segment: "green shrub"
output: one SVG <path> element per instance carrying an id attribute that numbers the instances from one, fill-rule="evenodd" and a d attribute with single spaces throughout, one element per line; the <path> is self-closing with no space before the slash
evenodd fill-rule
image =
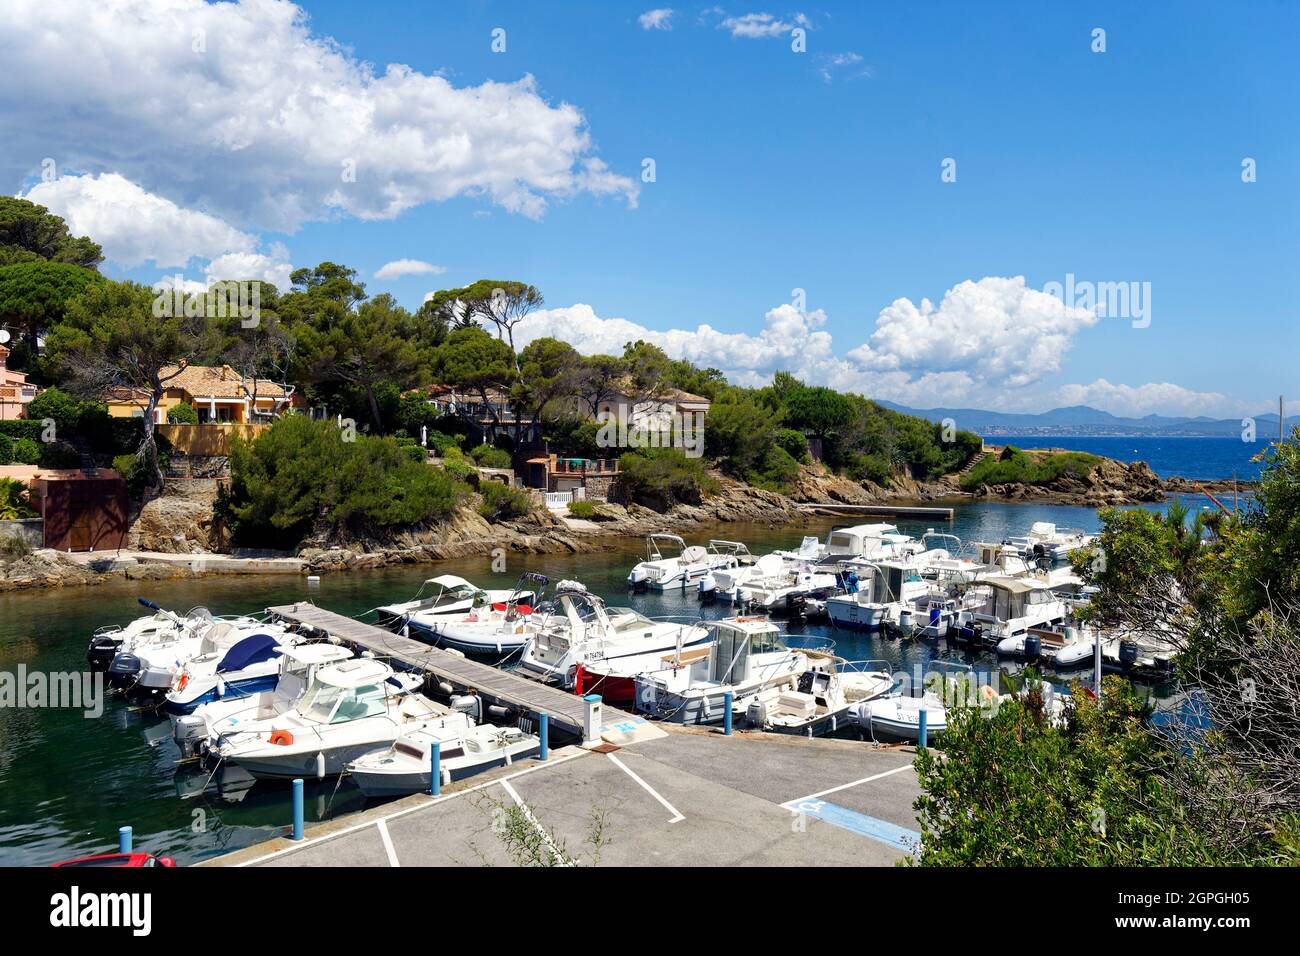
<path id="1" fill-rule="evenodd" d="M 17 534 L 0 534 L 0 559 L 12 560 L 30 555 L 32 551 L 31 545 L 24 536 Z"/>
<path id="2" fill-rule="evenodd" d="M 30 507 L 30 498 L 28 490 L 24 483 L 15 479 L 0 476 L 0 520 L 16 520 L 35 516 L 36 512 Z"/>
<path id="3" fill-rule="evenodd" d="M 468 490 L 450 474 L 417 461 L 391 438 L 360 437 L 349 443 L 332 423 L 312 420 L 304 416 L 288 416 L 250 442 L 235 440 L 231 455 L 232 478 L 229 511 L 235 537 L 242 542 L 270 546 L 294 546 L 309 533 L 319 532 L 330 538 L 343 538 L 414 526 L 450 514 Z"/>
<path id="4" fill-rule="evenodd" d="M 455 478 L 462 481 L 477 481 L 478 477 L 477 467 L 456 445 L 445 449 L 443 461 L 444 469 Z"/>
<path id="5" fill-rule="evenodd" d="M 142 497 L 146 488 L 151 484 L 152 476 L 147 457 L 140 453 L 117 455 L 112 460 L 113 469 L 122 477 L 132 498 L 138 500 Z"/>
<path id="6" fill-rule="evenodd" d="M 807 438 L 802 432 L 793 429 L 784 428 L 776 430 L 773 437 L 775 444 L 798 462 L 806 464 L 809 460 L 809 447 Z"/>
<path id="7" fill-rule="evenodd" d="M 46 419 L 54 422 L 56 438 L 68 438 L 83 432 L 82 418 L 88 416 L 94 417 L 95 413 L 102 410 L 106 412 L 105 407 L 97 403 L 79 400 L 56 387 L 51 387 L 39 393 L 28 405 L 25 412 L 27 418 L 41 424 Z"/>
<path id="8" fill-rule="evenodd" d="M 427 452 L 422 446 L 412 444 L 400 446 L 408 458 L 413 462 L 424 463 L 427 459 Z"/>
<path id="9" fill-rule="evenodd" d="M 1102 459 L 1098 456 L 1081 452 L 1066 452 L 1036 458 L 1013 446 L 1007 446 L 999 456 L 985 458 L 961 479 L 961 486 L 968 491 L 982 486 L 1016 482 L 1032 484 L 1047 484 L 1067 474 L 1080 478 L 1085 477 Z"/>
<path id="10" fill-rule="evenodd" d="M 11 438 L 7 434 L 0 433 L 0 465 L 13 464 L 14 444 Z"/>
<path id="11" fill-rule="evenodd" d="M 459 446 L 455 437 L 441 432 L 432 430 L 427 433 L 427 441 L 429 446 L 436 450 L 438 456 L 445 456 L 449 449 L 454 448 L 459 451 Z"/>
<path id="12" fill-rule="evenodd" d="M 199 418 L 197 409 L 191 404 L 182 402 L 170 408 L 167 413 L 167 423 L 182 424 L 199 424 Z"/>
<path id="13" fill-rule="evenodd" d="M 39 443 L 29 438 L 22 438 L 13 442 L 11 455 L 14 463 L 32 465 L 37 465 L 41 463 L 41 447 Z"/>
<path id="14" fill-rule="evenodd" d="M 81 467 L 81 455 L 75 447 L 69 443 L 64 441 L 49 442 L 38 449 L 39 465 L 44 468 L 61 469 L 74 469 Z"/>
<path id="15" fill-rule="evenodd" d="M 676 448 L 646 448 L 620 456 L 620 467 L 624 492 L 631 500 L 653 506 L 667 507 L 678 502 L 698 505 L 705 494 L 716 490 L 716 483 L 708 474 L 704 459 L 688 457 Z"/>
<path id="16" fill-rule="evenodd" d="M 782 492 L 786 491 L 799 474 L 799 463 L 782 446 L 774 445 L 768 448 L 757 471 L 750 476 L 750 482 L 764 489 Z"/>
<path id="17" fill-rule="evenodd" d="M 529 514 L 534 508 L 534 499 L 526 489 L 510 486 L 495 480 L 481 481 L 479 488 L 482 500 L 478 510 L 481 515 L 491 521 L 498 520 L 507 520 Z"/>
<path id="18" fill-rule="evenodd" d="M 29 438 L 36 441 L 40 441 L 42 437 L 43 426 L 40 420 L 20 419 L 18 420 L 0 420 L 0 434 L 8 437 L 12 440 L 24 438 Z"/>
<path id="19" fill-rule="evenodd" d="M 470 455 L 480 467 L 506 469 L 512 467 L 512 457 L 508 452 L 485 444 L 481 444 L 470 451 Z"/>
<path id="20" fill-rule="evenodd" d="M 595 517 L 597 511 L 596 506 L 593 502 L 586 500 L 575 500 L 568 503 L 567 508 L 569 516 L 578 519 L 584 519 L 589 520 Z"/>

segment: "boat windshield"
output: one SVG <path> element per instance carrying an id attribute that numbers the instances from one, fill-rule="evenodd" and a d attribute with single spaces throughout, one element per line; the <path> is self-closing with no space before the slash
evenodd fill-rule
<path id="1" fill-rule="evenodd" d="M 380 684 L 365 685 L 354 688 L 343 688 L 319 681 L 305 693 L 300 711 L 309 720 L 325 723 L 341 723 L 385 712 L 386 693 Z"/>

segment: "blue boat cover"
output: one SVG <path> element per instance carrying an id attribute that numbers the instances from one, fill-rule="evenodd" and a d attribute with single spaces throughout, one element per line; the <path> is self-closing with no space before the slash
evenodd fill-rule
<path id="1" fill-rule="evenodd" d="M 271 635 L 259 634 L 244 639 L 233 645 L 217 667 L 217 673 L 226 673 L 240 670 L 253 664 L 269 660 L 280 655 L 275 649 L 280 639 Z"/>

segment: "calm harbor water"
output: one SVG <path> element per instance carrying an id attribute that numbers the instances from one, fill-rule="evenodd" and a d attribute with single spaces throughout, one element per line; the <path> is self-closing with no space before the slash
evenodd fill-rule
<path id="1" fill-rule="evenodd" d="M 100 718 L 88 720 L 81 711 L 0 708 L 0 865 L 43 865 L 74 856 L 115 850 L 118 826 L 133 825 L 137 850 L 171 854 L 184 864 L 259 842 L 283 830 L 289 821 L 289 792 L 287 784 L 250 784 L 235 771 L 210 780 L 192 770 L 178 770 L 168 722 L 109 699 Z M 84 670 L 86 643 L 95 627 L 127 622 L 143 613 L 135 598 L 145 596 L 165 607 L 182 611 L 201 604 L 216 613 L 247 613 L 305 598 L 351 616 L 413 594 L 427 576 L 454 571 L 483 586 L 508 587 L 524 569 L 580 581 L 613 604 L 631 604 L 650 616 L 700 614 L 694 593 L 629 595 L 624 585 L 628 569 L 643 555 L 644 543 L 632 539 L 612 550 L 580 555 L 521 555 L 509 559 L 508 574 L 492 574 L 489 558 L 468 559 L 427 566 L 324 577 L 317 587 L 296 576 L 220 577 L 186 581 L 124 582 L 98 587 L 0 595 L 0 672 L 75 672 Z M 958 506 L 954 522 L 938 527 L 967 541 L 1000 540 L 1040 519 L 1093 531 L 1099 527 L 1096 511 L 1078 507 L 983 503 Z M 834 637 L 837 653 L 850 660 L 883 659 L 909 670 L 933 657 L 937 648 L 921 641 L 907 643 L 807 624 L 793 631 Z M 780 528 L 734 525 L 718 526 L 713 536 L 745 541 L 756 555 L 797 544 L 806 533 L 824 538 L 826 529 L 847 519 L 821 520 Z M 352 784 L 307 784 L 308 820 L 329 818 L 364 807 L 364 799 Z M 999 666 L 991 655 L 959 658 L 985 671 Z M 899 522 L 901 530 L 919 536 L 927 523 Z M 721 603 L 703 612 L 712 618 L 728 613 Z"/>

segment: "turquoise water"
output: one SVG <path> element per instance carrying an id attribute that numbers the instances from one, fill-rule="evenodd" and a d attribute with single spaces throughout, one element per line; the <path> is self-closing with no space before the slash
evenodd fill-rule
<path id="1" fill-rule="evenodd" d="M 1127 462 L 1145 460 L 1160 477 L 1176 476 L 1201 479 L 1231 479 L 1252 480 L 1258 477 L 1260 465 L 1250 459 L 1268 447 L 1274 435 L 1256 435 L 1261 441 L 1246 443 L 1235 437 L 1221 438 L 1187 437 L 1157 438 L 1123 437 L 994 436 L 987 439 L 990 444 L 1037 448 L 1049 447 L 1088 452 Z"/>
<path id="2" fill-rule="evenodd" d="M 80 711 L 0 709 L 0 865 L 44 865 L 67 857 L 114 850 L 118 826 L 133 825 L 138 850 L 171 854 L 184 864 L 260 841 L 283 830 L 290 820 L 287 784 L 250 784 L 233 770 L 212 780 L 177 768 L 168 723 L 110 700 L 99 719 L 85 719 Z M 624 587 L 627 571 L 643 553 L 643 542 L 631 539 L 613 550 L 581 555 L 508 556 L 508 573 L 493 575 L 488 557 L 427 566 L 328 576 L 316 587 L 297 577 L 221 577 L 187 581 L 125 582 L 90 588 L 0 595 L 0 671 L 82 671 L 88 636 L 97 626 L 127 622 L 143 613 L 135 598 L 143 594 L 165 607 L 183 610 L 202 604 L 216 613 L 256 613 L 268 606 L 306 599 L 342 613 L 356 615 L 383 603 L 411 596 L 427 576 L 454 571 L 483 586 L 508 587 L 523 569 L 580 581 L 612 603 L 633 604 L 649 616 L 697 614 L 702 610 L 692 594 L 629 595 Z M 1049 520 L 1063 527 L 1099 528 L 1096 513 L 1088 508 L 983 503 L 958 506 L 954 522 L 940 526 L 968 540 L 996 540 L 1025 531 L 1034 520 Z M 833 636 L 839 653 L 850 660 L 883 659 L 908 670 L 931 659 L 935 647 L 806 625 L 798 632 Z M 781 528 L 735 525 L 718 526 L 713 536 L 746 541 L 756 554 L 796 545 L 806 533 L 823 537 L 835 520 Z M 353 785 L 328 781 L 307 787 L 307 818 L 326 819 L 363 807 L 364 799 Z M 960 658 L 984 671 L 999 666 L 990 655 Z M 900 522 L 901 529 L 917 536 L 929 526 L 923 522 Z M 722 616 L 723 606 L 705 609 L 706 616 Z"/>

